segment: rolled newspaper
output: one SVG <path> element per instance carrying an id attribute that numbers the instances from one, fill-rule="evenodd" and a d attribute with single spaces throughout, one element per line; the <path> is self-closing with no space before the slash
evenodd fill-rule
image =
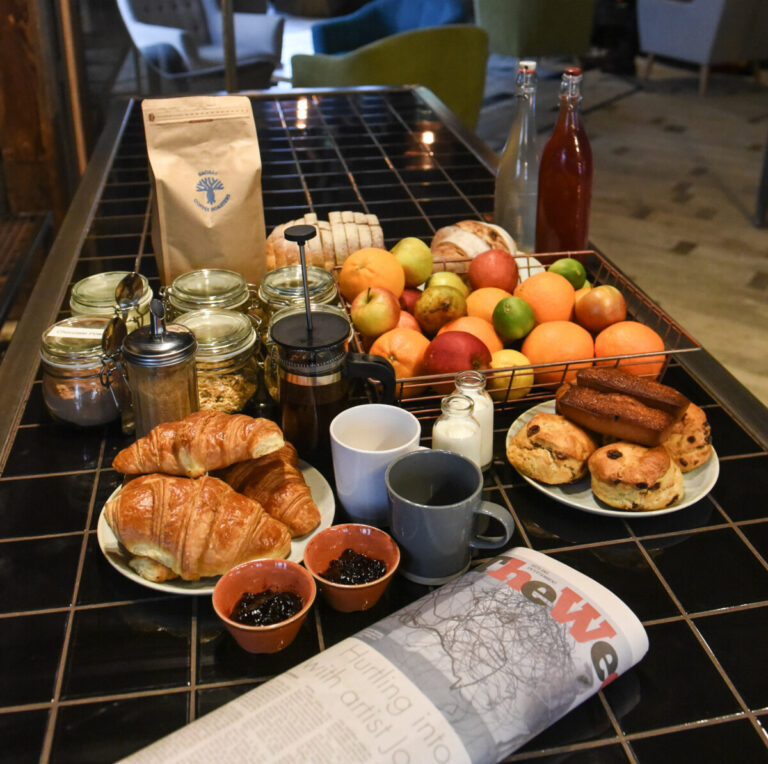
<path id="1" fill-rule="evenodd" d="M 265 761 L 287 763 L 347 761 L 370 762 L 498 762 L 637 663 L 648 650 L 647 635 L 639 620 L 619 598 L 595 581 L 546 555 L 524 548 L 515 548 L 436 590 L 408 606 L 130 757 L 128 761 L 144 764 L 175 761 Z"/>

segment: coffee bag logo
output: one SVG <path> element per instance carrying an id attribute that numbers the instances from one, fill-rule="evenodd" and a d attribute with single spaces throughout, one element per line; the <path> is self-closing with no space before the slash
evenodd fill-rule
<path id="1" fill-rule="evenodd" d="M 203 210 L 210 212 L 218 210 L 228 203 L 230 199 L 230 193 L 225 193 L 226 189 L 222 181 L 217 177 L 218 173 L 216 171 L 206 170 L 197 174 L 199 178 L 195 189 L 198 194 L 204 194 L 202 202 L 199 198 L 194 198 L 194 203 Z"/>

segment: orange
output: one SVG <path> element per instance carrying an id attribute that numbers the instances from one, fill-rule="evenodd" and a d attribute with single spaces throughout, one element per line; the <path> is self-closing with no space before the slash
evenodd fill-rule
<path id="1" fill-rule="evenodd" d="M 541 370 L 535 370 L 535 379 L 537 384 L 554 385 L 575 378 L 578 367 L 591 366 L 591 362 L 576 364 L 569 363 L 566 370 L 565 362 L 592 358 L 594 354 L 594 345 L 591 334 L 582 327 L 570 321 L 550 321 L 536 326 L 525 338 L 520 351 L 534 365 L 561 362 L 556 366 L 548 367 Z"/>
<path id="2" fill-rule="evenodd" d="M 551 321 L 568 321 L 571 317 L 573 311 L 575 290 L 572 284 L 564 277 L 556 272 L 545 271 L 534 274 L 523 281 L 516 287 L 513 294 L 525 300 L 532 307 L 536 323 L 540 324 Z"/>
<path id="3" fill-rule="evenodd" d="M 466 297 L 467 315 L 479 317 L 491 322 L 494 309 L 502 299 L 512 296 L 510 292 L 496 287 L 482 287 L 473 291 Z"/>
<path id="4" fill-rule="evenodd" d="M 437 333 L 438 335 L 449 331 L 463 331 L 473 335 L 480 339 L 486 346 L 492 354 L 504 348 L 501 340 L 490 322 L 482 318 L 475 316 L 463 316 L 449 322 L 441 327 Z"/>
<path id="5" fill-rule="evenodd" d="M 595 357 L 600 357 L 626 355 L 664 351 L 664 342 L 660 335 L 653 329 L 641 323 L 634 321 L 622 321 L 611 325 L 602 330 L 595 338 Z M 658 377 L 664 364 L 665 356 L 654 356 L 641 359 L 627 359 L 619 364 L 626 370 L 640 376 L 647 376 Z M 603 361 L 607 365 L 615 365 L 615 361 Z"/>
<path id="6" fill-rule="evenodd" d="M 394 328 L 377 337 L 368 353 L 382 357 L 389 361 L 393 366 L 397 380 L 420 376 L 423 358 L 430 341 L 421 333 L 412 329 L 404 328 Z M 418 385 L 402 384 L 401 398 L 412 397 L 425 389 L 427 385 Z"/>
<path id="7" fill-rule="evenodd" d="M 399 298 L 405 287 L 405 273 L 397 258 L 388 251 L 380 248 L 369 247 L 358 250 L 350 255 L 344 262 L 339 273 L 339 288 L 341 293 L 347 301 L 353 300 L 355 296 L 365 289 L 372 287 L 385 287 Z"/>

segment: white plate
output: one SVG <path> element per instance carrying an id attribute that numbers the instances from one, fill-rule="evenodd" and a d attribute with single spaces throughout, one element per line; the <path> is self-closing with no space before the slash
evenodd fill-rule
<path id="1" fill-rule="evenodd" d="M 546 269 L 537 258 L 530 255 L 524 255 L 520 253 L 515 258 L 518 266 L 519 280 L 522 282 L 533 274 L 545 271 Z"/>
<path id="2" fill-rule="evenodd" d="M 180 578 L 158 583 L 142 578 L 129 565 L 130 555 L 120 544 L 106 521 L 103 507 L 97 524 L 97 537 L 100 548 L 109 563 L 119 572 L 126 577 L 141 585 L 167 593 L 191 595 L 208 595 L 212 593 L 218 577 L 211 577 L 193 581 L 185 581 Z M 331 487 L 319 471 L 300 460 L 300 467 L 321 515 L 320 525 L 311 532 L 301 537 L 292 539 L 291 552 L 287 559 L 299 563 L 303 561 L 304 550 L 308 542 L 316 533 L 332 525 L 335 509 L 335 502 Z M 109 496 L 110 501 L 118 492 L 119 487 Z"/>
<path id="3" fill-rule="evenodd" d="M 679 511 L 695 503 L 706 496 L 714 485 L 719 474 L 719 460 L 713 448 L 711 458 L 703 465 L 694 470 L 683 474 L 685 494 L 681 502 L 670 507 L 656 510 L 622 510 L 611 508 L 596 497 L 591 491 L 589 477 L 575 483 L 558 485 L 545 484 L 519 473 L 530 485 L 559 502 L 591 513 L 608 516 L 636 518 L 653 517 Z M 534 406 L 519 416 L 512 424 L 507 432 L 506 443 L 537 413 L 555 413 L 555 402 L 550 400 Z"/>

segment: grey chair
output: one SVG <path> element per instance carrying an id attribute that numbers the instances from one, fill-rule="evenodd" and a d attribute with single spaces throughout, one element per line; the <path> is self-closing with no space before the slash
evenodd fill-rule
<path id="1" fill-rule="evenodd" d="M 225 54 L 223 40 L 223 20 L 218 0 L 115 0 L 133 45 L 148 65 L 153 89 L 176 91 L 204 91 L 222 87 L 225 69 Z M 267 0 L 251 0 L 248 8 L 257 8 L 260 12 L 234 12 L 235 49 L 237 60 L 238 89 L 264 89 L 270 87 L 272 73 L 281 61 L 284 20 L 281 16 L 266 13 Z"/>
<path id="2" fill-rule="evenodd" d="M 768 56 L 768 17 L 765 9 L 767 0 L 637 0 L 637 18 L 640 50 L 648 54 L 645 75 L 648 78 L 656 55 L 700 65 L 699 92 L 703 95 L 707 88 L 710 67 L 714 65 L 757 61 Z"/>

